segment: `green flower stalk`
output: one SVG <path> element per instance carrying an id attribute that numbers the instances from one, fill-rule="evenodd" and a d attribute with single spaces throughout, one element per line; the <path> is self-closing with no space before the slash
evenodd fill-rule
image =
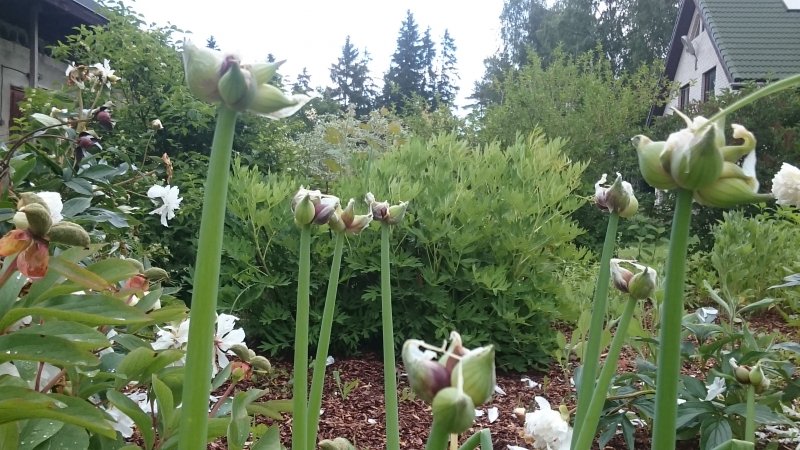
<path id="1" fill-rule="evenodd" d="M 241 64 L 236 56 L 197 47 L 190 43 L 185 43 L 183 52 L 186 80 L 192 94 L 202 100 L 218 105 L 217 118 L 205 188 L 190 315 L 189 341 L 187 349 L 185 371 L 193 376 L 187 376 L 184 384 L 179 446 L 181 450 L 205 450 L 207 443 L 208 397 L 211 387 L 212 357 L 217 296 L 219 285 L 220 264 L 230 161 L 236 120 L 239 112 L 249 111 L 275 119 L 292 115 L 311 98 L 307 96 L 288 96 L 266 83 L 275 72 L 277 65 L 258 64 L 250 65 Z"/>
<path id="2" fill-rule="evenodd" d="M 369 225 L 372 219 L 371 213 L 367 215 L 354 215 L 354 208 L 355 200 L 351 199 L 345 209 L 338 208 L 331 217 L 328 224 L 335 233 L 335 247 L 332 261 L 323 313 L 320 333 L 314 366 L 308 410 L 309 418 L 307 425 L 308 444 L 313 446 L 316 442 L 326 367 L 326 362 L 333 321 L 345 234 L 358 234 Z"/>
<path id="3" fill-rule="evenodd" d="M 390 253 L 389 242 L 391 225 L 398 224 L 402 220 L 409 202 L 402 202 L 396 205 L 390 206 L 388 202 L 377 202 L 372 193 L 367 193 L 365 199 L 370 208 L 373 219 L 381 222 L 381 285 L 382 307 L 382 337 L 383 341 L 385 400 L 387 440 L 387 450 L 399 450 L 399 424 L 397 390 L 396 368 L 393 329 L 390 276 Z"/>
<path id="4" fill-rule="evenodd" d="M 620 217 L 630 218 L 638 209 L 638 202 L 629 183 L 624 181 L 618 172 L 616 179 L 610 186 L 606 185 L 607 175 L 603 174 L 601 178 L 595 185 L 595 203 L 600 209 L 610 213 L 607 230 L 601 255 L 599 272 L 594 293 L 592 319 L 583 356 L 581 375 L 578 381 L 578 395 L 573 437 L 573 445 L 576 441 L 585 421 L 585 416 L 594 391 L 601 351 L 600 346 L 606 313 L 610 272 L 610 262 L 614 251 L 618 226 Z"/>
<path id="5" fill-rule="evenodd" d="M 612 342 L 585 415 L 572 447 L 575 450 L 589 450 L 599 422 L 603 406 L 606 402 L 608 390 L 617 367 L 617 362 L 624 342 L 627 336 L 627 331 L 638 300 L 644 299 L 652 295 L 656 286 L 656 272 L 651 268 L 634 263 L 636 262 L 611 259 L 611 271 L 615 286 L 622 291 L 628 293 L 629 297 L 618 323 Z M 641 271 L 635 274 L 619 265 L 623 262 L 627 262 Z"/>

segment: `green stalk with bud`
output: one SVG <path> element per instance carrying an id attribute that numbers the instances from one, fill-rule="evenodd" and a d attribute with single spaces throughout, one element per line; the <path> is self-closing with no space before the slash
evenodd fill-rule
<path id="1" fill-rule="evenodd" d="M 582 360 L 581 375 L 579 379 L 577 407 L 574 424 L 573 445 L 576 441 L 585 422 L 585 417 L 590 403 L 595 391 L 595 384 L 601 351 L 600 347 L 606 314 L 610 271 L 610 263 L 615 247 L 619 217 L 629 218 L 638 211 L 638 201 L 635 196 L 630 183 L 623 181 L 620 173 L 610 186 L 606 185 L 607 177 L 604 173 L 601 178 L 595 185 L 595 203 L 600 209 L 610 213 L 603 247 L 600 262 L 599 272 L 592 302 L 592 319 Z"/>
<path id="2" fill-rule="evenodd" d="M 248 111 L 275 119 L 288 116 L 300 109 L 311 97 L 300 95 L 289 96 L 267 83 L 275 73 L 280 64 L 242 64 L 237 56 L 224 54 L 207 48 L 200 48 L 186 41 L 183 51 L 186 80 L 192 94 L 200 100 L 218 105 L 217 118 L 205 188 L 190 316 L 189 341 L 187 351 L 185 371 L 193 375 L 185 377 L 179 446 L 183 450 L 205 450 L 208 424 L 208 397 L 211 387 L 211 369 L 216 309 L 230 161 L 236 120 L 239 113 Z"/>

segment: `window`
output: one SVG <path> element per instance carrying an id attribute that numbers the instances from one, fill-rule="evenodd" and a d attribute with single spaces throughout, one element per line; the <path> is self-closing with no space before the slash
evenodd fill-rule
<path id="1" fill-rule="evenodd" d="M 680 90 L 679 109 L 684 111 L 689 104 L 689 94 L 690 86 L 687 82 L 687 84 L 681 87 Z"/>
<path id="2" fill-rule="evenodd" d="M 702 83 L 702 101 L 705 102 L 715 97 L 715 92 L 716 66 L 703 74 Z"/>
<path id="3" fill-rule="evenodd" d="M 24 100 L 24 89 L 20 87 L 14 86 L 10 86 L 10 106 L 9 125 L 13 124 L 15 119 L 23 117 L 19 108 L 19 104 Z"/>

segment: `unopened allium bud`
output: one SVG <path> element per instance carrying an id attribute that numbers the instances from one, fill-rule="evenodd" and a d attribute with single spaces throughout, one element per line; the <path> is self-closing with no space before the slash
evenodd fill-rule
<path id="1" fill-rule="evenodd" d="M 335 212 L 340 206 L 340 201 L 338 197 L 332 195 L 322 194 L 319 190 L 309 191 L 302 186 L 294 196 L 292 202 L 292 208 L 295 218 L 295 222 L 299 225 L 306 225 L 310 224 L 321 225 L 327 224 Z"/>
<path id="2" fill-rule="evenodd" d="M 653 268 L 645 267 L 642 271 L 633 275 L 628 285 L 629 294 L 633 299 L 642 300 L 652 296 L 656 286 L 656 272 Z"/>
<path id="3" fill-rule="evenodd" d="M 376 201 L 375 197 L 371 192 L 366 194 L 365 199 L 366 202 L 370 207 L 372 214 L 372 218 L 377 221 L 383 222 L 391 225 L 399 223 L 405 214 L 408 206 L 408 202 L 401 202 L 398 204 L 390 206 L 388 202 L 385 201 L 381 202 Z"/>
<path id="4" fill-rule="evenodd" d="M 431 403 L 438 392 L 449 385 L 451 380 L 449 370 L 443 365 L 436 361 L 432 360 L 433 355 L 423 352 L 420 348 L 422 341 L 410 339 L 405 342 L 402 351 L 402 360 L 407 373 L 410 387 L 414 393 L 427 403 Z"/>
<path id="5" fill-rule="evenodd" d="M 42 238 L 42 237 L 46 236 L 52 225 L 52 219 L 49 211 L 46 206 L 36 203 L 32 203 L 22 207 L 19 211 L 24 213 L 28 224 L 28 229 L 34 237 Z"/>
<path id="6" fill-rule="evenodd" d="M 90 236 L 83 227 L 75 223 L 66 221 L 62 221 L 51 226 L 47 235 L 48 239 L 53 242 L 68 245 L 80 247 L 88 247 L 91 242 Z"/>
<path id="7" fill-rule="evenodd" d="M 642 135 L 638 135 L 631 139 L 633 144 L 636 149 L 640 171 L 645 181 L 651 186 L 657 189 L 670 190 L 678 187 L 669 172 L 669 162 L 668 158 L 663 158 L 665 141 L 654 142 L 646 136 Z M 666 159 L 666 165 L 663 163 Z"/>
<path id="8" fill-rule="evenodd" d="M 439 424 L 450 434 L 460 434 L 467 430 L 473 423 L 475 416 L 475 405 L 470 397 L 461 390 L 456 387 L 447 387 L 438 392 L 434 398 L 432 404 L 432 412 L 434 420 Z"/>
<path id="9" fill-rule="evenodd" d="M 314 219 L 315 213 L 315 209 L 309 194 L 306 191 L 296 203 L 293 203 L 293 211 L 295 223 L 299 225 L 306 225 L 311 224 Z M 295 201 L 298 198 L 296 194 Z"/>
<path id="10" fill-rule="evenodd" d="M 340 232 L 344 232 L 355 235 L 367 228 L 372 220 L 372 213 L 365 215 L 355 215 L 354 212 L 355 199 L 350 199 L 345 209 L 338 208 L 328 224 L 335 231 Z"/>
<path id="11" fill-rule="evenodd" d="M 457 385 L 457 378 L 461 373 L 463 377 L 463 387 L 464 391 L 472 400 L 475 406 L 479 406 L 489 400 L 493 394 L 496 383 L 495 364 L 494 358 L 495 352 L 493 345 L 477 348 L 467 352 L 453 370 L 451 376 L 451 385 Z"/>
<path id="12" fill-rule="evenodd" d="M 769 194 L 758 194 L 759 183 L 756 177 L 756 153 L 753 149 L 745 158 L 741 166 L 730 162 L 724 162 L 722 173 L 714 183 L 704 188 L 695 191 L 694 198 L 698 203 L 708 206 L 724 208 L 745 204 L 767 201 L 773 197 Z"/>
<path id="13" fill-rule="evenodd" d="M 224 57 L 222 53 L 214 50 L 203 47 L 198 47 L 190 42 L 186 42 L 183 49 L 183 56 L 187 85 L 194 96 L 203 101 L 211 103 L 216 103 L 221 101 L 218 86 L 219 79 Z"/>
<path id="14" fill-rule="evenodd" d="M 255 88 L 255 84 L 250 73 L 242 70 L 239 61 L 234 57 L 228 56 L 224 64 L 228 68 L 219 80 L 219 92 L 224 103 L 228 106 L 237 111 L 245 109 L 254 94 Z"/>
<path id="15" fill-rule="evenodd" d="M 610 261 L 610 269 L 613 282 L 616 288 L 623 292 L 627 293 L 629 292 L 628 285 L 634 274 L 629 270 L 621 266 L 619 263 L 627 261 L 619 259 L 613 258 Z"/>
<path id="16" fill-rule="evenodd" d="M 724 144 L 724 135 L 718 122 L 708 125 L 708 120 L 699 116 L 692 120 L 678 111 L 675 111 L 687 122 L 687 128 L 671 134 L 668 138 L 665 145 L 665 152 L 670 152 L 670 174 L 677 184 L 682 188 L 693 191 L 710 185 L 715 182 L 721 173 L 724 160 L 720 149 Z"/>

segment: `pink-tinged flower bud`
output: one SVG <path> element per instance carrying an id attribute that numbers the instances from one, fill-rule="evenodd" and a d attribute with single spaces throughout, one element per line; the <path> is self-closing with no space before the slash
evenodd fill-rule
<path id="1" fill-rule="evenodd" d="M 292 199 L 292 209 L 295 215 L 295 222 L 299 225 L 305 225 L 309 224 L 322 225 L 327 224 L 341 204 L 339 198 L 331 195 L 323 194 L 318 190 L 310 191 L 301 186 L 301 187 Z M 306 198 L 308 199 L 306 204 Z"/>
<path id="2" fill-rule="evenodd" d="M 114 124 L 111 118 L 110 110 L 104 106 L 100 106 L 94 114 L 94 119 L 106 130 L 113 130 Z"/>
<path id="3" fill-rule="evenodd" d="M 405 342 L 402 351 L 402 359 L 412 391 L 425 402 L 430 404 L 439 391 L 450 385 L 450 372 L 445 366 L 432 359 L 435 355 L 428 354 L 419 349 L 422 341 L 410 339 Z"/>
<path id="4" fill-rule="evenodd" d="M 77 141 L 78 147 L 85 150 L 90 148 L 94 146 L 100 147 L 97 137 L 90 132 L 84 131 L 79 134 Z"/>
<path id="5" fill-rule="evenodd" d="M 242 70 L 238 60 L 231 56 L 226 59 L 225 65 L 227 69 L 220 79 L 218 87 L 219 93 L 225 105 L 234 110 L 242 112 L 246 110 L 253 98 L 255 90 L 255 84 L 252 75 L 248 72 Z"/>
<path id="6" fill-rule="evenodd" d="M 651 186 L 657 189 L 668 190 L 673 189 L 678 187 L 669 172 L 669 157 L 662 158 L 666 141 L 653 142 L 648 136 L 638 135 L 631 139 L 633 144 L 636 149 L 640 171 L 645 181 Z M 666 167 L 663 161 L 666 160 Z"/>
<path id="7" fill-rule="evenodd" d="M 616 179 L 610 186 L 606 185 L 607 175 L 603 174 L 601 178 L 595 185 L 595 204 L 601 209 L 610 213 L 616 213 L 624 217 L 631 217 L 638 209 L 638 202 L 635 198 L 632 187 L 628 182 L 622 180 L 621 174 L 617 173 Z"/>
<path id="8" fill-rule="evenodd" d="M 399 204 L 390 206 L 388 202 L 377 202 L 374 196 L 371 192 L 366 194 L 365 199 L 366 202 L 370 207 L 372 214 L 372 218 L 377 221 L 383 222 L 392 225 L 399 223 L 405 214 L 408 206 L 408 202 L 400 202 Z"/>
<path id="9" fill-rule="evenodd" d="M 456 387 L 447 387 L 438 392 L 434 398 L 432 404 L 432 409 L 433 419 L 445 429 L 450 434 L 460 434 L 467 430 L 473 423 L 475 416 L 475 405 L 470 397 Z"/>
<path id="10" fill-rule="evenodd" d="M 625 293 L 629 293 L 628 287 L 629 283 L 633 276 L 633 273 L 619 264 L 622 262 L 627 262 L 627 260 L 612 258 L 610 261 L 610 269 L 613 283 L 616 288 Z"/>
<path id="11" fill-rule="evenodd" d="M 183 53 L 184 66 L 187 84 L 192 94 L 200 100 L 211 103 L 221 102 L 221 98 L 218 89 L 218 85 L 221 74 L 222 65 L 225 58 L 223 54 L 217 51 L 203 47 L 203 48 L 198 47 L 190 42 L 184 42 Z"/>

